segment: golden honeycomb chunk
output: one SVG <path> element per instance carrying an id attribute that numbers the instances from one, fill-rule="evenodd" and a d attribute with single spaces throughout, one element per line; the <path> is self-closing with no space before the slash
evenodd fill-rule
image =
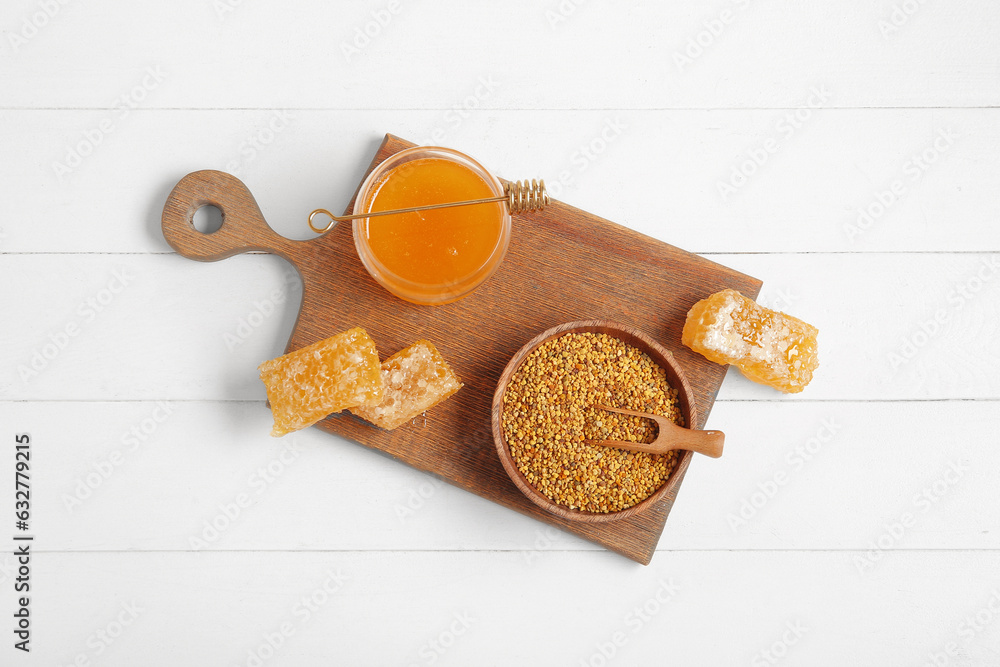
<path id="1" fill-rule="evenodd" d="M 260 377 L 265 384 L 274 419 L 271 435 L 278 436 L 310 426 L 332 413 L 360 405 L 377 405 L 383 400 L 383 388 L 378 355 L 375 344 L 363 328 L 354 328 L 259 365 Z"/>
<path id="2" fill-rule="evenodd" d="M 352 413 L 384 429 L 392 430 L 448 398 L 462 387 L 462 383 L 432 343 L 421 340 L 389 357 L 380 367 L 385 388 L 384 400 L 377 406 L 364 406 L 351 408 Z"/>
<path id="3" fill-rule="evenodd" d="M 698 302 L 689 311 L 682 334 L 683 344 L 716 363 L 736 365 L 750 379 L 788 393 L 801 392 L 810 381 L 814 370 L 818 367 L 817 339 L 818 329 L 794 317 L 761 306 L 734 290 L 726 289 Z"/>

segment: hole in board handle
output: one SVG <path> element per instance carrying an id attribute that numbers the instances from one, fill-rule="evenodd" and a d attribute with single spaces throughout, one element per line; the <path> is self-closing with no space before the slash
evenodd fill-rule
<path id="1" fill-rule="evenodd" d="M 211 234 L 217 231 L 221 228 L 223 221 L 223 213 L 219 208 L 211 204 L 207 204 L 200 207 L 195 211 L 192 219 L 192 223 L 195 229 L 204 234 Z"/>

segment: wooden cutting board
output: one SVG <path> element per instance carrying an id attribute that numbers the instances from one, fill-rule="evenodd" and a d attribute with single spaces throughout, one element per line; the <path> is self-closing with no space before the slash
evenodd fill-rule
<path id="1" fill-rule="evenodd" d="M 434 342 L 465 383 L 462 390 L 422 418 L 388 433 L 344 412 L 325 419 L 316 426 L 380 451 L 483 497 L 597 543 L 645 565 L 650 562 L 675 497 L 670 494 L 650 510 L 632 518 L 602 523 L 577 523 L 546 513 L 523 496 L 503 470 L 491 436 L 491 404 L 494 388 L 507 362 L 524 343 L 545 329 L 572 320 L 607 319 L 641 329 L 674 353 L 694 390 L 702 428 L 727 370 L 680 345 L 681 330 L 688 310 L 695 302 L 726 287 L 756 298 L 761 281 L 554 200 L 543 212 L 513 217 L 513 236 L 506 259 L 497 273 L 470 296 L 455 303 L 434 307 L 413 305 L 389 294 L 369 276 L 355 253 L 351 224 L 341 224 L 316 239 L 298 242 L 281 237 L 267 225 L 253 197 L 241 181 L 220 171 L 199 171 L 182 178 L 170 195 L 163 210 L 162 227 L 166 240 L 182 256 L 201 261 L 213 261 L 248 251 L 265 251 L 284 257 L 297 269 L 303 281 L 303 302 L 286 351 L 297 349 L 354 326 L 366 328 L 384 358 L 422 337 Z M 208 235 L 193 228 L 194 211 L 210 203 L 223 212 L 222 228 Z M 388 134 L 368 169 L 413 144 Z M 683 476 L 692 457 L 687 454 L 676 474 Z"/>

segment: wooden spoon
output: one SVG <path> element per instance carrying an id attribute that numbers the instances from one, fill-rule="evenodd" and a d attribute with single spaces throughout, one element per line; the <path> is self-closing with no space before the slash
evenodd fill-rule
<path id="1" fill-rule="evenodd" d="M 590 444 L 610 447 L 652 454 L 665 454 L 672 450 L 688 450 L 715 458 L 722 456 L 725 433 L 714 430 L 697 430 L 681 427 L 664 417 L 659 415 L 601 405 L 596 405 L 597 408 L 622 414 L 650 419 L 656 423 L 658 428 L 657 437 L 650 443 L 627 441 L 599 440 L 585 440 Z"/>

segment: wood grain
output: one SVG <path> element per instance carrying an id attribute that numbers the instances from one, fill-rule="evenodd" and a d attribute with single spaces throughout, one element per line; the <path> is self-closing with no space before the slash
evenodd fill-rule
<path id="1" fill-rule="evenodd" d="M 671 350 L 684 369 L 693 388 L 701 429 L 727 369 L 704 359 L 678 344 L 686 311 L 703 296 L 728 287 L 756 298 L 761 281 L 556 201 L 543 212 L 516 219 L 513 240 L 502 268 L 472 295 L 456 303 L 435 307 L 416 306 L 395 298 L 375 283 L 356 257 L 350 225 L 340 224 L 316 240 L 291 242 L 269 228 L 251 194 L 237 178 L 221 172 L 207 171 L 192 173 L 177 184 L 163 209 L 162 230 L 169 244 L 182 255 L 202 261 L 213 261 L 251 250 L 273 252 L 293 263 L 303 279 L 303 304 L 286 350 L 298 349 L 355 325 L 366 328 L 385 357 L 423 337 L 433 341 L 465 381 L 466 388 L 427 415 L 426 423 L 389 432 L 379 430 L 346 413 L 327 418 L 316 426 L 376 449 L 488 499 L 567 530 L 643 564 L 650 562 L 676 494 L 676 489 L 645 514 L 606 524 L 581 524 L 548 514 L 525 498 L 506 475 L 494 449 L 490 425 L 491 402 L 495 386 L 506 363 L 525 342 L 543 330 L 571 320 L 606 319 L 636 327 Z M 210 203 L 223 210 L 222 228 L 211 234 L 198 233 L 190 223 L 195 209 Z M 367 171 L 390 155 L 413 144 L 388 134 Z"/>

